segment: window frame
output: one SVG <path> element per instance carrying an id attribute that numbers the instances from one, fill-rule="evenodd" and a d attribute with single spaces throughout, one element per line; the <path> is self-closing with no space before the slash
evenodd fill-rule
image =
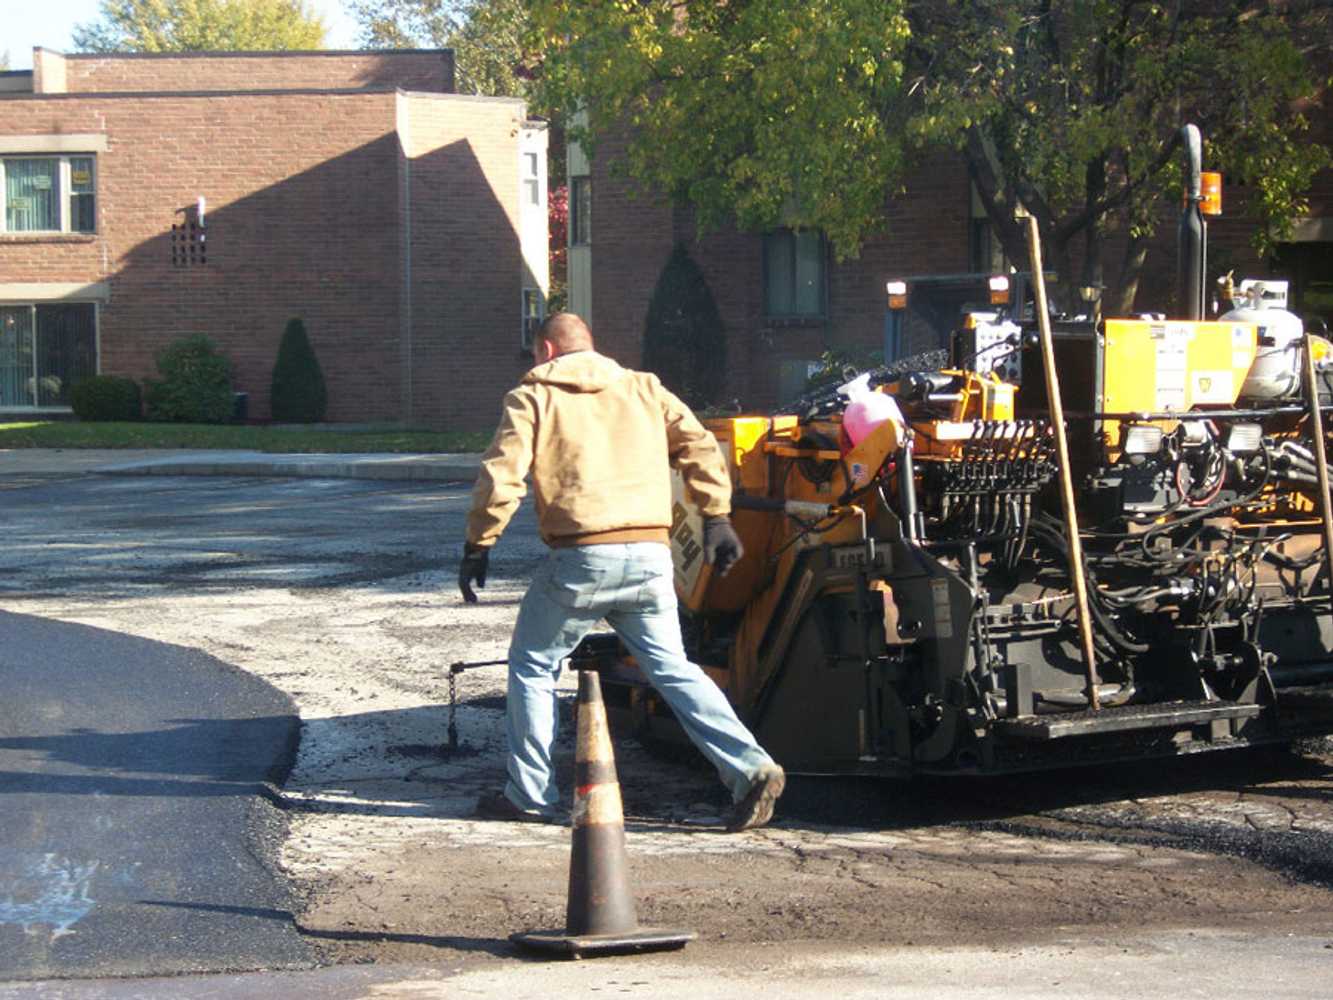
<path id="1" fill-rule="evenodd" d="M 781 323 L 813 323 L 827 321 L 829 310 L 829 289 L 828 242 L 822 231 L 779 228 L 763 233 L 760 250 L 762 274 L 762 305 L 764 318 L 769 321 Z M 798 299 L 797 290 L 798 286 L 797 273 L 798 264 L 797 239 L 799 235 L 811 233 L 818 237 L 819 245 L 818 307 L 815 312 L 801 312 L 797 306 Z M 786 279 L 791 290 L 792 311 L 776 312 L 770 308 L 774 277 L 771 273 L 770 260 L 771 241 L 782 238 L 789 247 Z"/>
<path id="2" fill-rule="evenodd" d="M 23 152 L 0 154 L 0 236 L 97 236 L 98 174 L 97 155 L 92 152 Z M 58 165 L 56 176 L 59 229 L 10 229 L 8 225 L 8 198 L 7 165 L 12 161 L 55 160 Z M 72 200 L 76 195 L 72 187 L 72 160 L 88 160 L 92 177 L 90 181 L 91 192 L 81 192 L 77 194 L 92 194 L 92 229 L 73 229 L 74 215 Z"/>

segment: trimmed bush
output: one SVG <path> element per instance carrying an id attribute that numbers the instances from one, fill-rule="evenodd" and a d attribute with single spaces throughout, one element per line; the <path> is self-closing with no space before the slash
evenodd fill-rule
<path id="1" fill-rule="evenodd" d="M 667 387 L 693 408 L 703 408 L 720 402 L 727 383 L 725 330 L 716 303 L 703 274 L 682 243 L 678 243 L 663 268 L 650 301 L 645 322 L 644 345 L 644 367 L 658 375 Z"/>
<path id="2" fill-rule="evenodd" d="M 272 375 L 271 388 L 271 412 L 273 421 L 283 423 L 313 423 L 323 421 L 327 410 L 327 394 L 324 376 L 301 319 L 293 318 L 287 324 L 282 337 Z"/>
<path id="3" fill-rule="evenodd" d="M 197 334 L 184 337 L 158 352 L 155 359 L 161 379 L 145 381 L 148 420 L 187 423 L 224 423 L 232 418 L 234 403 L 229 363 L 207 336 Z"/>
<path id="4" fill-rule="evenodd" d="M 72 410 L 80 420 L 90 422 L 123 421 L 136 421 L 142 419 L 142 400 L 139 385 L 130 378 L 108 375 L 97 375 L 83 378 L 73 386 L 70 396 Z"/>

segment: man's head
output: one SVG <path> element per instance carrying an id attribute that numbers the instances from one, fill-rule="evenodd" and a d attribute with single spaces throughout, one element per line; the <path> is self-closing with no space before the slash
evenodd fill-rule
<path id="1" fill-rule="evenodd" d="M 593 349 L 594 344 L 592 335 L 588 327 L 580 317 L 573 313 L 561 312 L 549 316 L 541 325 L 534 346 L 534 356 L 538 364 L 546 363 L 564 354 Z"/>

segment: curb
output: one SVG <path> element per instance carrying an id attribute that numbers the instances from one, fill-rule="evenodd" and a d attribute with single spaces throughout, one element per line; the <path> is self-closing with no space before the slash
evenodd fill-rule
<path id="1" fill-rule="evenodd" d="M 96 471 L 102 474 L 129 476 L 178 476 L 182 475 L 285 478 L 341 478 L 358 479 L 471 482 L 476 478 L 477 466 L 415 463 L 394 464 L 370 462 L 204 462 L 161 462 L 102 468 Z"/>

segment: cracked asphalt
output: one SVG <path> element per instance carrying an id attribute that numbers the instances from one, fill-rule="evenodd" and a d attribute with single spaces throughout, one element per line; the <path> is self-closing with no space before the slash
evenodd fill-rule
<path id="1" fill-rule="evenodd" d="M 7 610 L 82 623 L 196 648 L 261 677 L 292 698 L 302 718 L 301 749 L 283 794 L 288 826 L 280 862 L 303 900 L 296 924 L 330 961 L 342 962 L 491 962 L 512 957 L 509 932 L 563 924 L 569 835 L 564 829 L 477 822 L 467 816 L 477 795 L 501 782 L 503 670 L 481 669 L 459 677 L 457 719 L 463 746 L 445 753 L 449 662 L 502 657 L 526 579 L 542 553 L 529 510 L 522 511 L 495 554 L 481 604 L 463 606 L 453 584 L 467 501 L 466 485 L 375 481 L 27 476 L 3 481 L 9 543 L 0 553 L 0 595 Z M 896 946 L 1004 949 L 1043 947 L 1084 934 L 1115 942 L 1187 934 L 1301 936 L 1333 943 L 1333 758 L 1325 744 L 987 780 L 939 779 L 900 784 L 861 780 L 794 779 L 771 828 L 730 837 L 717 831 L 725 797 L 714 777 L 694 761 L 661 759 L 629 740 L 617 745 L 635 892 L 642 923 L 697 929 L 702 954 L 724 962 L 727 948 Z M 566 740 L 559 763 L 568 770 L 572 748 Z"/>

